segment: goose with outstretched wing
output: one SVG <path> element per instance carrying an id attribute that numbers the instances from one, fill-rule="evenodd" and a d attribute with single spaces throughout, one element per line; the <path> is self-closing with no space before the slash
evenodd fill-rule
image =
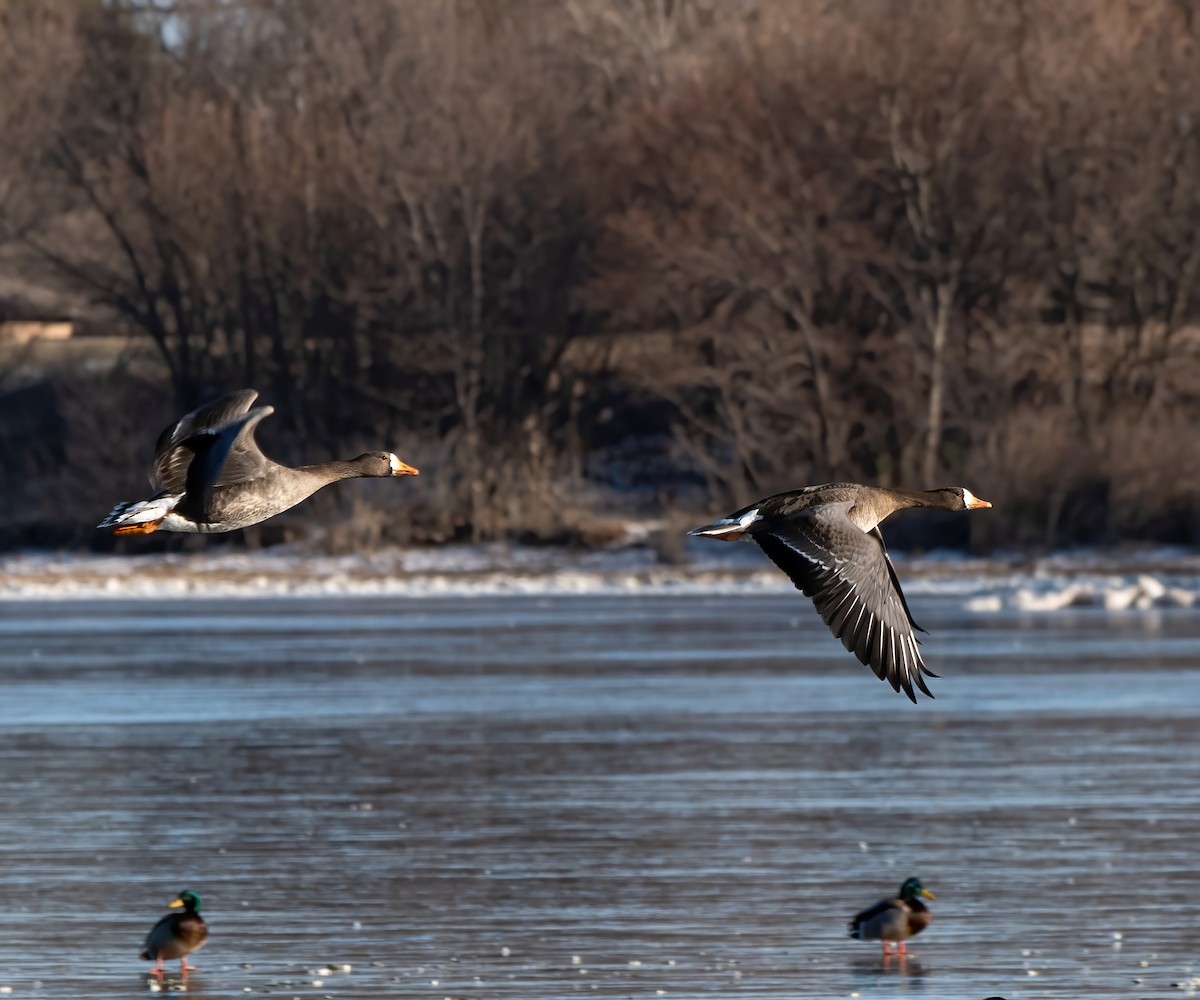
<path id="1" fill-rule="evenodd" d="M 690 535 L 755 542 L 806 596 L 810 597 L 830 631 L 864 664 L 915 703 L 914 687 L 933 698 L 923 676 L 937 676 L 924 665 L 915 633 L 923 630 L 913 619 L 877 525 L 897 510 L 920 507 L 965 510 L 991 507 L 962 486 L 926 491 L 893 490 L 854 484 L 825 484 L 774 495 L 709 524 L 691 530 Z"/>
<path id="2" fill-rule="evenodd" d="M 419 471 L 388 452 L 370 452 L 348 461 L 331 461 L 294 468 L 274 462 L 262 453 L 253 436 L 258 423 L 275 411 L 271 406 L 252 407 L 259 393 L 249 388 L 225 395 L 190 412 L 163 431 L 158 440 L 150 475 L 151 486 L 156 492 L 149 499 L 118 504 L 97 527 L 111 529 L 114 535 L 146 534 L 159 530 L 195 533 L 223 533 L 256 524 L 293 507 L 330 483 L 352 478 L 417 475 Z"/>

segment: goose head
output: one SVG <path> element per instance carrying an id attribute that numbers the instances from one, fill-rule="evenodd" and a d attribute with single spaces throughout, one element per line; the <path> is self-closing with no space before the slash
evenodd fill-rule
<path id="1" fill-rule="evenodd" d="M 399 459 L 394 453 L 386 452 L 371 452 L 361 455 L 353 460 L 352 464 L 358 467 L 364 477 L 387 477 L 394 476 L 419 475 L 419 470 Z"/>
<path id="2" fill-rule="evenodd" d="M 945 502 L 937 504 L 951 510 L 961 510 L 991 508 L 992 504 L 975 496 L 970 490 L 964 487 L 950 487 L 931 491 L 943 498 Z"/>

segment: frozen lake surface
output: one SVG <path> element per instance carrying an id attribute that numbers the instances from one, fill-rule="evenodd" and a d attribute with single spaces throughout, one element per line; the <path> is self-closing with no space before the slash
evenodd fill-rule
<path id="1" fill-rule="evenodd" d="M 212 933 L 186 986 L 188 995 L 377 998 L 749 997 L 1096 998 L 1195 994 L 1200 971 L 1200 616 L 1191 610 L 970 613 L 951 597 L 921 596 L 913 612 L 933 632 L 924 646 L 938 700 L 913 707 L 843 652 L 801 597 L 793 594 L 255 598 L 234 600 L 8 602 L 0 610 L 0 984 L 15 997 L 146 997 L 152 985 L 136 955 L 147 928 L 181 888 L 198 889 Z M 913 874 L 937 893 L 934 922 L 904 964 L 844 935 L 847 919 Z M 164 990 L 180 987 L 174 961 Z"/>

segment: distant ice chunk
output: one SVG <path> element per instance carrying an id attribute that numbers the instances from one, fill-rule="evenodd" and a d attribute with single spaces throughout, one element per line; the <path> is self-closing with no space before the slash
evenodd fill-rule
<path id="1" fill-rule="evenodd" d="M 977 613 L 995 613 L 1003 610 L 1003 597 L 998 594 L 989 594 L 971 598 L 966 601 L 964 606 L 967 611 Z"/>
<path id="2" fill-rule="evenodd" d="M 1019 589 L 1014 596 L 1014 604 L 1019 610 L 1038 612 L 1056 611 L 1071 607 L 1086 607 L 1095 603 L 1095 598 L 1090 588 L 1081 584 L 1071 584 L 1060 589 L 1050 590 Z"/>

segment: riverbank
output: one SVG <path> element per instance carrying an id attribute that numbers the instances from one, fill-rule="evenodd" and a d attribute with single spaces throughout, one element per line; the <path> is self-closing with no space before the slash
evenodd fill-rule
<path id="1" fill-rule="evenodd" d="M 658 592 L 695 593 L 787 593 L 792 586 L 753 546 L 688 543 L 678 564 L 664 564 L 655 550 L 646 546 L 586 550 L 495 544 L 381 550 L 349 556 L 315 556 L 284 546 L 257 553 L 230 552 L 125 556 L 26 552 L 0 556 L 0 596 L 10 599 L 67 599 L 356 595 L 434 596 L 518 593 L 541 594 Z M 1200 606 L 1200 554 L 1185 549 L 1135 548 L 1112 550 L 1086 550 L 1040 556 L 1010 553 L 984 559 L 945 552 L 894 558 L 908 596 L 936 595 L 957 601 L 965 610 L 983 613 L 1011 609 L 1034 612 L 1089 606 L 1112 610 Z"/>

